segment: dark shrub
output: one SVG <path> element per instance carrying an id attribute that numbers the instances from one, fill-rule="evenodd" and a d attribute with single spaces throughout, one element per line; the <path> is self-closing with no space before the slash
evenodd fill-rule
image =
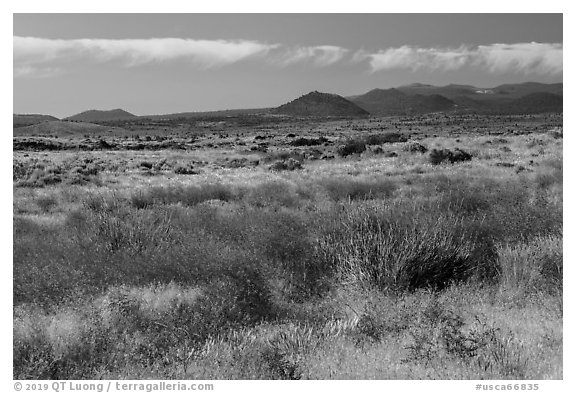
<path id="1" fill-rule="evenodd" d="M 428 149 L 427 147 L 417 142 L 413 142 L 408 144 L 404 147 L 404 150 L 413 153 L 425 153 L 429 150 Z"/>
<path id="2" fill-rule="evenodd" d="M 453 215 L 447 215 L 425 211 L 411 211 L 413 207 L 397 205 L 388 208 L 382 212 L 360 209 L 354 212 L 345 213 L 340 226 L 321 240 L 321 247 L 328 259 L 332 261 L 342 280 L 375 287 L 380 289 L 409 290 L 426 287 L 441 289 L 454 282 L 463 281 L 473 278 L 490 281 L 495 280 L 499 271 L 496 249 L 487 229 L 479 222 L 473 220 L 465 221 Z"/>
<path id="3" fill-rule="evenodd" d="M 100 139 L 98 142 L 98 147 L 101 149 L 109 149 L 113 147 L 113 145 L 112 145 L 105 140 L 104 139 Z"/>
<path id="4" fill-rule="evenodd" d="M 192 165 L 188 165 L 178 164 L 173 169 L 175 174 L 181 174 L 186 175 L 193 174 L 197 174 L 198 172 L 194 170 L 193 166 Z"/>
<path id="5" fill-rule="evenodd" d="M 302 163 L 292 158 L 288 158 L 290 159 L 279 161 L 277 161 L 270 166 L 269 169 L 273 171 L 282 171 L 286 170 L 291 171 L 299 169 L 303 168 L 302 167 Z"/>
<path id="6" fill-rule="evenodd" d="M 454 163 L 464 161 L 469 161 L 473 158 L 470 154 L 458 148 L 453 151 L 446 149 L 433 149 L 430 153 L 429 158 L 430 164 L 437 165 L 446 162 Z"/>
<path id="7" fill-rule="evenodd" d="M 359 154 L 363 153 L 366 149 L 366 143 L 361 140 L 349 139 L 351 140 L 346 141 L 344 145 L 342 145 L 337 148 L 337 154 L 342 157 L 346 157 L 353 154 Z"/>
<path id="8" fill-rule="evenodd" d="M 403 135 L 398 133 L 394 133 L 390 132 L 391 133 L 377 134 L 373 134 L 369 135 L 364 138 L 366 145 L 380 145 L 386 143 L 392 143 L 407 142 L 408 139 Z"/>
<path id="9" fill-rule="evenodd" d="M 465 161 L 469 161 L 472 159 L 472 155 L 458 148 L 456 148 L 452 155 L 451 162 L 451 163 Z"/>
<path id="10" fill-rule="evenodd" d="M 292 146 L 315 146 L 323 144 L 329 141 L 328 140 L 328 139 L 324 137 L 314 138 L 307 138 L 301 137 L 303 138 L 298 138 L 290 142 L 291 147 Z"/>
<path id="11" fill-rule="evenodd" d="M 430 163 L 434 165 L 436 165 L 441 164 L 441 163 L 450 161 L 451 155 L 452 157 L 452 153 L 450 150 L 446 149 L 434 149 L 430 152 L 429 159 Z"/>
<path id="12" fill-rule="evenodd" d="M 56 199 L 53 195 L 42 195 L 36 199 L 36 203 L 40 209 L 44 212 L 48 212 L 49 211 L 54 207 L 58 205 L 58 201 Z"/>

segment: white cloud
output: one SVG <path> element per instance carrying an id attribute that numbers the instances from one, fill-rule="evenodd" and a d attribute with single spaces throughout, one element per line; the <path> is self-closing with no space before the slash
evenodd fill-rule
<path id="1" fill-rule="evenodd" d="M 14 62 L 14 76 L 33 76 L 35 70 L 40 70 L 50 65 L 64 66 L 67 62 L 84 59 L 100 62 L 118 61 L 123 65 L 128 67 L 154 63 L 182 60 L 189 61 L 201 68 L 209 68 L 222 66 L 253 58 L 265 59 L 266 63 L 282 67 L 298 63 L 307 63 L 320 67 L 326 67 L 341 61 L 349 50 L 336 46 L 302 46 L 292 47 L 276 44 L 268 44 L 256 41 L 242 40 L 200 40 L 177 38 L 121 39 L 53 39 L 13 36 Z"/>
<path id="2" fill-rule="evenodd" d="M 347 49 L 341 47 L 325 45 L 323 46 L 306 46 L 291 48 L 284 48 L 276 53 L 273 53 L 269 60 L 269 63 L 282 66 L 286 66 L 298 63 L 310 63 L 319 67 L 323 67 L 331 65 L 341 61 L 347 53 Z"/>
<path id="3" fill-rule="evenodd" d="M 373 54 L 368 55 L 370 65 L 373 71 L 402 68 L 406 68 L 415 71 L 420 69 L 437 70 L 454 70 L 462 67 L 467 61 L 469 55 L 469 51 L 463 47 L 456 49 L 413 48 L 409 46 L 404 46 L 397 48 L 392 48 Z"/>
<path id="4" fill-rule="evenodd" d="M 14 77 L 49 76 L 64 70 L 67 64 L 78 59 L 100 62 L 117 62 L 128 67 L 160 62 L 187 61 L 202 69 L 225 66 L 249 59 L 257 59 L 269 65 L 284 67 L 300 63 L 321 67 L 327 67 L 346 60 L 355 63 L 368 63 L 373 72 L 394 69 L 441 71 L 453 71 L 467 67 L 494 73 L 514 73 L 561 74 L 563 69 L 563 48 L 561 43 L 526 43 L 481 45 L 476 47 L 462 46 L 455 48 L 423 48 L 408 46 L 389 48 L 373 52 L 358 50 L 349 55 L 350 50 L 339 46 L 326 45 L 314 46 L 291 46 L 246 40 L 201 40 L 178 38 L 123 39 L 53 39 L 13 36 Z"/>
<path id="5" fill-rule="evenodd" d="M 563 45 L 558 43 L 553 44 L 531 42 L 533 43 L 505 44 L 495 44 L 478 47 L 478 62 L 492 72 L 502 72 L 513 71 L 523 73 L 556 74 L 562 73 L 563 69 Z"/>
<path id="6" fill-rule="evenodd" d="M 560 74 L 563 69 L 562 55 L 563 51 L 562 44 L 554 43 L 517 43 L 515 44 L 499 44 L 483 45 L 473 48 L 462 46 L 458 48 L 422 48 L 406 46 L 382 50 L 375 53 L 357 52 L 353 57 L 357 59 L 368 59 L 372 71 L 377 71 L 395 69 L 409 69 L 413 71 L 422 69 L 433 71 L 437 70 L 448 71 L 457 70 L 469 66 L 479 68 L 494 73 L 514 72 L 519 73 Z"/>
<path id="7" fill-rule="evenodd" d="M 14 53 L 14 66 L 40 64 L 86 58 L 102 62 L 118 60 L 127 66 L 143 65 L 147 63 L 177 60 L 187 60 L 205 68 L 221 66 L 238 62 L 250 58 L 264 55 L 276 46 L 254 41 L 240 40 L 198 40 L 175 38 L 130 39 L 73 39 L 69 40 L 37 38 L 33 37 L 13 37 Z"/>

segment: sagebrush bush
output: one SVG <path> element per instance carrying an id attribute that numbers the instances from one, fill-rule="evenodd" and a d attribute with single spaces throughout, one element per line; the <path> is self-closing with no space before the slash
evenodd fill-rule
<path id="1" fill-rule="evenodd" d="M 176 164 L 178 165 L 174 166 L 173 170 L 175 174 L 184 174 L 182 175 L 196 174 L 198 173 L 194 168 L 192 165 Z"/>
<path id="2" fill-rule="evenodd" d="M 436 165 L 447 162 L 452 163 L 460 162 L 465 161 L 469 161 L 472 159 L 472 155 L 458 148 L 453 151 L 446 149 L 432 149 L 429 155 L 429 160 L 431 164 Z"/>
<path id="3" fill-rule="evenodd" d="M 366 144 L 364 140 L 349 139 L 342 145 L 338 146 L 336 151 L 338 155 L 342 157 L 346 157 L 353 154 L 358 154 L 363 153 L 366 149 Z"/>
<path id="4" fill-rule="evenodd" d="M 306 146 L 314 146 L 321 145 L 329 141 L 328 140 L 327 138 L 320 136 L 322 137 L 316 138 L 305 138 L 303 137 L 292 140 L 289 144 L 292 146 L 299 146 L 297 147 Z"/>
<path id="5" fill-rule="evenodd" d="M 428 148 L 422 144 L 421 144 L 417 142 L 413 142 L 406 144 L 403 149 L 406 151 L 413 153 L 426 153 L 428 150 Z"/>
<path id="6" fill-rule="evenodd" d="M 382 289 L 401 290 L 411 290 L 424 287 L 443 288 L 454 282 L 465 281 L 474 277 L 481 280 L 494 280 L 499 270 L 493 242 L 481 225 L 472 221 L 467 221 L 452 215 L 435 212 L 413 212 L 407 216 L 407 209 L 397 205 L 380 212 L 367 210 L 348 211 L 339 217 L 342 226 L 321 240 L 321 247 L 327 258 L 331 260 L 339 274 L 341 280 Z"/>

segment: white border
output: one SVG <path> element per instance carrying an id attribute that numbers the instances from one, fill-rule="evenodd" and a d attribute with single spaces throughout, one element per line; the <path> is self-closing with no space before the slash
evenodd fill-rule
<path id="1" fill-rule="evenodd" d="M 566 130 L 564 150 L 571 153 L 575 141 L 574 116 L 571 111 L 573 100 L 573 42 L 575 22 L 572 3 L 565 1 L 545 1 L 526 3 L 489 0 L 478 1 L 473 4 L 461 0 L 396 2 L 350 1 L 339 3 L 304 0 L 293 0 L 277 4 L 267 1 L 252 1 L 214 0 L 204 3 L 167 0 L 145 4 L 110 0 L 100 0 L 88 4 L 77 1 L 50 0 L 16 1 L 4 2 L 1 23 L 3 53 L 12 53 L 13 13 L 93 13 L 314 13 L 523 13 L 564 13 L 564 19 L 564 79 L 564 101 L 565 111 L 564 126 Z M 214 381 L 218 392 L 229 391 L 259 391 L 268 392 L 271 388 L 286 392 L 295 389 L 310 391 L 322 389 L 351 391 L 359 389 L 376 392 L 410 390 L 440 392 L 465 392 L 474 390 L 474 383 L 470 381 L 319 381 L 293 382 L 241 381 Z M 13 391 L 12 374 L 12 325 L 8 322 L 12 313 L 12 191 L 2 192 L 1 233 L 3 255 L 1 297 L 2 315 L 6 317 L 2 327 L 1 385 L 4 391 Z M 576 154 L 567 154 L 565 160 L 564 200 L 565 224 L 564 244 L 565 276 L 565 297 L 567 306 L 575 293 L 570 281 L 574 276 L 574 269 L 571 263 L 575 256 L 573 244 L 575 210 L 571 202 L 575 198 L 573 177 Z M 12 112 L 12 66 L 7 60 L 2 62 L 3 112 L 2 150 L 0 168 L 1 177 L 8 183 L 12 159 L 11 148 Z M 540 392 L 563 392 L 574 391 L 574 375 L 570 371 L 575 363 L 572 359 L 574 344 L 572 331 L 574 316 L 570 307 L 565 307 L 565 324 L 567 333 L 564 337 L 564 381 L 540 381 Z M 494 385 L 498 381 L 485 381 Z"/>

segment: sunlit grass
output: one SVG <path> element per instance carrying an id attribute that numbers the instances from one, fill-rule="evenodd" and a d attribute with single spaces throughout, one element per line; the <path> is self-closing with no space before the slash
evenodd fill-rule
<path id="1" fill-rule="evenodd" d="M 194 161 L 217 161 L 227 157 L 242 157 L 242 151 L 216 148 L 189 152 L 100 152 L 51 154 L 55 164 L 63 166 L 88 159 L 101 164 L 100 184 L 46 185 L 41 188 L 14 187 L 14 377 L 20 379 L 170 378 L 223 379 L 562 379 L 562 144 L 548 135 L 506 137 L 507 143 L 491 136 L 429 137 L 418 141 L 430 148 L 461 148 L 474 156 L 469 162 L 431 166 L 428 154 L 410 151 L 404 142 L 382 144 L 386 152 L 397 152 L 397 158 L 374 154 L 305 162 L 299 171 L 270 172 L 265 165 L 231 169 L 202 164 L 198 174 L 176 174 L 171 170 L 155 170 L 155 164 L 166 159 L 171 166 Z M 152 174 L 144 174 L 139 165 L 150 161 Z"/>

